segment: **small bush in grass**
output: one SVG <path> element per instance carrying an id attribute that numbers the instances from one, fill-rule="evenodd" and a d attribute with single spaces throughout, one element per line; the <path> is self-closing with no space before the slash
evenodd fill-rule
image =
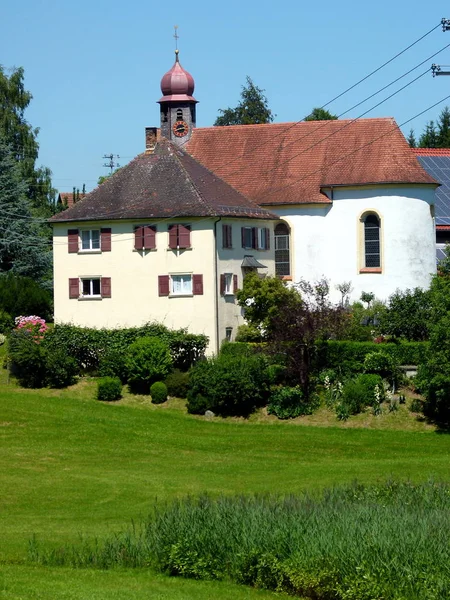
<path id="1" fill-rule="evenodd" d="M 294 387 L 281 387 L 275 390 L 271 395 L 267 409 L 269 414 L 274 414 L 280 419 L 286 419 L 298 417 L 298 416 L 312 414 L 318 407 L 318 403 L 313 396 L 306 400 L 302 390 L 298 385 Z"/>
<path id="2" fill-rule="evenodd" d="M 165 379 L 172 367 L 172 359 L 168 345 L 160 339 L 155 337 L 144 337 L 131 344 L 127 352 L 125 362 L 129 385 L 132 390 L 140 392 L 148 393 L 150 386 L 156 381 Z"/>
<path id="3" fill-rule="evenodd" d="M 188 392 L 188 397 L 187 410 L 189 414 L 193 414 L 204 415 L 207 410 L 212 410 L 213 406 L 211 400 L 200 394 L 193 395 L 191 396 Z"/>
<path id="4" fill-rule="evenodd" d="M 189 372 L 184 372 L 176 368 L 172 373 L 169 374 L 165 380 L 165 383 L 167 387 L 168 395 L 172 397 L 182 398 L 186 398 L 188 393 L 189 387 Z"/>
<path id="5" fill-rule="evenodd" d="M 384 400 L 383 389 L 383 381 L 381 376 L 376 374 L 370 374 L 366 373 L 364 374 L 360 374 L 356 379 L 359 385 L 360 385 L 364 388 L 365 400 L 365 405 L 372 406 L 375 401 L 381 402 Z"/>
<path id="6" fill-rule="evenodd" d="M 46 350 L 38 343 L 36 343 L 32 333 L 26 330 L 13 330 L 9 338 L 8 349 L 9 356 L 11 363 L 11 372 L 15 376 L 22 387 L 31 388 L 39 388 L 44 386 L 47 377 L 46 358 Z"/>
<path id="7" fill-rule="evenodd" d="M 422 413 L 423 411 L 423 403 L 420 399 L 416 398 L 413 398 L 409 406 L 409 408 L 410 412 L 417 413 Z"/>
<path id="8" fill-rule="evenodd" d="M 119 400 L 122 396 L 122 383 L 118 377 L 104 377 L 99 380 L 97 386 L 97 399 L 101 401 L 112 401 Z"/>
<path id="9" fill-rule="evenodd" d="M 155 404 L 159 404 L 163 403 L 167 401 L 168 393 L 167 386 L 162 382 L 156 382 L 151 385 L 150 389 L 151 401 Z"/>
<path id="10" fill-rule="evenodd" d="M 66 387 L 75 383 L 78 372 L 78 366 L 76 360 L 66 354 L 66 353 L 59 349 L 46 349 L 46 370 L 47 374 L 46 381 L 50 387 L 59 388 Z"/>

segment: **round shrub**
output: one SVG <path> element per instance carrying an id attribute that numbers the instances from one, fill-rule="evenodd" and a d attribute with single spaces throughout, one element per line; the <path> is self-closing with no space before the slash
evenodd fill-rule
<path id="1" fill-rule="evenodd" d="M 130 345 L 126 354 L 125 363 L 127 376 L 130 387 L 135 391 L 148 393 L 150 386 L 156 381 L 164 380 L 172 368 L 172 360 L 170 351 L 168 345 L 160 339 L 155 337 L 143 337 Z"/>
<path id="2" fill-rule="evenodd" d="M 395 378 L 397 374 L 397 365 L 395 359 L 390 355 L 380 352 L 369 352 L 364 359 L 364 371 L 367 373 L 378 374 L 385 378 Z"/>
<path id="3" fill-rule="evenodd" d="M 164 382 L 157 381 L 151 385 L 150 390 L 151 399 L 152 403 L 157 404 L 161 404 L 167 401 L 168 393 L 167 387 Z"/>
<path id="4" fill-rule="evenodd" d="M 181 371 L 177 369 L 172 372 L 168 376 L 165 381 L 167 387 L 168 395 L 172 397 L 182 398 L 186 398 L 188 393 L 189 387 L 189 373 Z"/>
<path id="5" fill-rule="evenodd" d="M 60 349 L 47 349 L 45 359 L 47 375 L 46 380 L 47 384 L 51 387 L 58 388 L 66 387 L 75 383 L 78 372 L 78 366 L 76 360 Z"/>
<path id="6" fill-rule="evenodd" d="M 213 408 L 210 400 L 202 395 L 201 394 L 191 395 L 188 392 L 188 397 L 187 410 L 189 414 L 195 414 L 204 415 L 207 410 L 211 410 Z"/>
<path id="7" fill-rule="evenodd" d="M 275 390 L 272 394 L 267 408 L 269 414 L 274 414 L 280 419 L 286 419 L 298 417 L 298 416 L 312 414 L 318 406 L 317 400 L 312 396 L 309 400 L 305 400 L 303 392 L 299 385 L 294 387 L 281 387 Z"/>
<path id="8" fill-rule="evenodd" d="M 112 401 L 119 400 L 122 396 L 122 383 L 118 377 L 103 377 L 98 381 L 97 388 L 97 399 L 103 401 Z"/>
<path id="9" fill-rule="evenodd" d="M 372 406 L 375 402 L 384 401 L 384 394 L 383 381 L 381 376 L 376 374 L 360 374 L 355 381 L 364 388 L 365 400 L 365 405 Z M 377 394 L 374 393 L 378 390 Z"/>
<path id="10" fill-rule="evenodd" d="M 201 396 L 207 400 L 207 408 L 222 416 L 248 416 L 258 406 L 265 405 L 269 390 L 266 372 L 266 362 L 262 356 L 258 355 L 247 356 L 243 355 L 238 357 L 225 355 L 219 355 L 218 357 L 199 363 L 192 369 L 190 376 L 190 389 L 188 395 L 188 412 L 193 412 L 192 406 L 197 404 L 197 397 Z"/>

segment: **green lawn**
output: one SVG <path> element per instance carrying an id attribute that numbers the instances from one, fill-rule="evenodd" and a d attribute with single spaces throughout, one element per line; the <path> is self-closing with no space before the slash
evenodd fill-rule
<path id="1" fill-rule="evenodd" d="M 450 436 L 425 427 L 422 431 L 304 426 L 301 420 L 293 423 L 206 419 L 187 415 L 177 401 L 168 406 L 154 406 L 144 399 L 129 397 L 120 403 L 104 404 L 94 400 L 94 382 L 85 381 L 68 390 L 22 390 L 7 382 L 4 370 L 0 377 L 0 479 L 1 533 L 0 560 L 3 566 L 0 576 L 0 598 L 65 598 L 69 599 L 144 598 L 269 598 L 277 595 L 222 584 L 176 580 L 142 571 L 95 572 L 32 567 L 25 564 L 27 543 L 34 533 L 44 545 L 55 545 L 78 540 L 80 536 L 93 537 L 124 529 L 131 521 L 147 515 L 154 501 L 207 491 L 212 493 L 293 492 L 348 482 L 355 479 L 368 483 L 398 476 L 418 481 L 430 478 L 448 479 L 450 472 Z"/>

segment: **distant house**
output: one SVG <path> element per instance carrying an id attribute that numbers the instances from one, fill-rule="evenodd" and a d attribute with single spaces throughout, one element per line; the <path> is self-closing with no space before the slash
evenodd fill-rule
<path id="1" fill-rule="evenodd" d="M 197 128 L 193 78 L 180 64 L 177 52 L 174 65 L 161 79 L 160 126 L 146 128 L 146 151 L 73 206 L 54 217 L 55 319 L 93 326 L 125 326 L 155 320 L 211 336 L 210 351 L 215 352 L 223 339 L 233 339 L 237 327 L 243 320 L 234 295 L 248 269 L 276 275 L 289 281 L 329 279 L 332 299 L 340 299 L 337 284 L 351 282 L 351 299 L 358 299 L 364 290 L 384 300 L 397 289 L 427 287 L 436 269 L 434 215 L 435 190 L 439 183 L 420 165 L 393 118 Z"/>
<path id="2" fill-rule="evenodd" d="M 73 205 L 85 196 L 85 193 L 80 193 L 78 189 L 76 192 L 59 192 L 57 200 L 57 208 L 61 210 L 72 207 Z"/>
<path id="3" fill-rule="evenodd" d="M 436 191 L 435 213 L 436 233 L 436 257 L 438 261 L 444 257 L 444 250 L 446 243 L 450 243 L 450 148 L 412 148 L 413 152 L 417 157 L 424 169 L 439 182 L 440 186 Z"/>

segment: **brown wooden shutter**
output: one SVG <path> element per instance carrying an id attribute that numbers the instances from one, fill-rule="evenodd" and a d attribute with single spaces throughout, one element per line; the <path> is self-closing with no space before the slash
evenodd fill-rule
<path id="1" fill-rule="evenodd" d="M 134 228 L 135 240 L 134 246 L 136 250 L 139 250 L 143 248 L 143 227 L 141 226 L 137 226 Z"/>
<path id="2" fill-rule="evenodd" d="M 168 296 L 170 291 L 169 282 L 169 276 L 167 275 L 160 275 L 159 277 L 158 275 L 159 296 Z"/>
<path id="3" fill-rule="evenodd" d="M 168 229 L 169 233 L 169 248 L 174 249 L 176 249 L 178 245 L 178 226 L 176 225 L 170 225 Z"/>
<path id="4" fill-rule="evenodd" d="M 196 295 L 203 295 L 203 275 L 201 274 L 194 274 L 193 277 L 193 294 Z"/>
<path id="5" fill-rule="evenodd" d="M 233 292 L 236 293 L 238 289 L 238 278 L 237 274 L 234 274 L 233 277 Z"/>
<path id="6" fill-rule="evenodd" d="M 101 231 L 101 251 L 104 252 L 111 251 L 111 228 L 102 228 Z"/>
<path id="7" fill-rule="evenodd" d="M 77 253 L 79 249 L 79 244 L 78 229 L 69 229 L 68 232 L 68 252 L 71 253 Z"/>
<path id="8" fill-rule="evenodd" d="M 252 243 L 251 247 L 254 249 L 258 249 L 258 228 L 254 227 L 252 229 Z"/>
<path id="9" fill-rule="evenodd" d="M 241 227 L 241 236 L 242 248 L 245 248 L 245 227 Z"/>
<path id="10" fill-rule="evenodd" d="M 225 225 L 224 223 L 222 233 L 222 247 L 225 248 L 232 248 L 232 226 L 230 225 Z"/>
<path id="11" fill-rule="evenodd" d="M 264 231 L 265 240 L 265 244 L 266 250 L 269 250 L 270 248 L 270 230 L 269 228 L 265 228 Z"/>
<path id="12" fill-rule="evenodd" d="M 144 226 L 143 231 L 143 247 L 146 249 L 152 249 L 156 248 L 156 227 L 152 226 Z"/>
<path id="13" fill-rule="evenodd" d="M 79 279 L 77 278 L 69 278 L 69 299 L 75 299 L 79 298 Z"/>
<path id="14" fill-rule="evenodd" d="M 101 280 L 101 294 L 102 298 L 111 298 L 111 278 L 109 277 L 102 277 Z"/>
<path id="15" fill-rule="evenodd" d="M 225 291 L 225 274 L 221 274 L 220 277 L 220 294 L 223 295 L 224 295 Z"/>
<path id="16" fill-rule="evenodd" d="M 189 248 L 191 247 L 190 236 L 190 228 L 189 226 L 181 225 L 182 224 L 178 225 L 178 246 L 181 248 Z"/>

